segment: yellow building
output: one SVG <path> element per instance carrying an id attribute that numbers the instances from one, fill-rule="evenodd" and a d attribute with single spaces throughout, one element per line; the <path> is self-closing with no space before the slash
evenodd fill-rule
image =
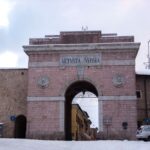
<path id="1" fill-rule="evenodd" d="M 72 104 L 72 140 L 89 140 L 91 139 L 90 134 L 90 127 L 91 121 L 89 119 L 88 113 L 82 110 L 80 106 L 77 104 Z"/>

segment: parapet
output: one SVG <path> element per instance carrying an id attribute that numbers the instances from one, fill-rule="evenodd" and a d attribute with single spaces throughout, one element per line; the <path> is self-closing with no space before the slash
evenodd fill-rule
<path id="1" fill-rule="evenodd" d="M 29 45 L 35 45 L 52 44 L 72 44 L 89 43 L 109 43 L 126 42 L 134 42 L 134 36 L 119 36 L 115 33 L 102 34 L 102 32 L 98 30 L 99 31 L 70 31 L 60 32 L 60 34 L 58 35 L 47 35 L 43 38 L 30 38 L 29 43 Z"/>

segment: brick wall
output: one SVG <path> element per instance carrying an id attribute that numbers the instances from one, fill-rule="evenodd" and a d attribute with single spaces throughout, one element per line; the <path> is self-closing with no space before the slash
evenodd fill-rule
<path id="1" fill-rule="evenodd" d="M 79 81 L 87 81 L 93 85 L 97 89 L 99 102 L 99 106 L 103 110 L 99 110 L 99 123 L 101 126 L 101 130 L 106 136 L 107 130 L 103 121 L 107 117 L 111 117 L 112 121 L 109 133 L 113 139 L 121 139 L 126 138 L 131 139 L 135 139 L 135 132 L 137 127 L 136 122 L 137 118 L 136 99 L 135 93 L 136 89 L 135 76 L 135 58 L 139 47 L 139 43 L 134 43 L 134 37 L 118 37 L 117 35 L 113 35 L 112 41 L 106 36 L 106 44 L 100 44 L 94 43 L 93 39 L 96 40 L 95 36 L 100 38 L 104 35 L 98 31 L 95 33 L 89 32 L 85 35 L 85 32 L 63 32 L 56 38 L 60 38 L 60 43 L 66 43 L 62 44 L 50 43 L 50 45 L 43 43 L 37 43 L 38 39 L 30 39 L 30 45 L 24 47 L 25 51 L 29 56 L 29 62 L 28 95 L 28 103 L 27 107 L 28 113 L 28 137 L 42 138 L 44 133 L 43 132 L 48 133 L 47 138 L 52 139 L 58 138 L 57 135 L 61 135 L 62 139 L 65 134 L 64 128 L 64 113 L 65 93 L 68 87 L 73 83 Z M 82 66 L 75 65 L 63 66 L 60 62 L 61 57 L 66 56 L 82 56 L 93 55 L 100 56 L 100 64 L 92 65 L 80 65 Z M 49 79 L 49 83 L 46 88 L 41 88 L 38 84 L 38 80 L 43 76 L 45 76 Z M 118 75 L 122 77 L 121 86 L 116 86 L 115 80 Z M 122 125 L 123 121 L 128 123 L 128 128 L 125 137 Z M 68 40 L 68 36 L 73 36 L 70 38 Z M 80 34 L 84 35 L 79 38 Z M 89 43 L 83 44 L 80 43 L 85 43 L 85 41 Z M 85 37 L 83 36 L 89 36 L 91 37 Z"/>
<path id="2" fill-rule="evenodd" d="M 14 137 L 14 128 L 15 122 L 10 119 L 11 116 L 15 116 L 22 115 L 26 116 L 26 107 L 27 87 L 27 69 L 0 69 L 0 106 L 1 104 L 0 113 L 0 122 L 4 123 L 3 137 L 11 138 Z"/>
<path id="3" fill-rule="evenodd" d="M 84 72 L 84 80 L 92 82 L 97 89 L 99 94 L 103 96 L 135 96 L 135 77 L 134 66 L 114 66 L 109 65 L 109 66 L 94 67 L 94 66 L 89 67 L 85 67 Z M 29 84 L 28 91 L 28 96 L 41 96 L 39 97 L 45 96 L 49 97 L 50 96 L 64 96 L 65 91 L 68 86 L 74 81 L 78 81 L 77 68 L 75 67 L 68 67 L 64 68 L 56 67 L 51 67 L 50 69 L 47 67 L 40 67 L 36 68 L 29 68 L 29 77 L 30 75 L 28 86 Z M 103 104 L 104 109 L 103 114 L 104 116 L 110 114 L 113 119 L 113 123 L 111 128 L 112 136 L 115 138 L 123 136 L 118 134 L 123 134 L 122 123 L 124 121 L 128 121 L 129 127 L 127 134 L 132 140 L 136 129 L 136 101 L 129 101 L 124 98 L 124 101 L 104 101 Z M 38 114 L 40 115 L 45 114 L 48 118 L 51 114 L 56 115 L 59 111 L 58 109 L 54 110 L 52 109 L 53 112 L 49 113 L 45 113 L 43 111 L 48 111 L 48 107 L 51 108 L 55 102 L 40 102 L 41 106 L 38 106 L 39 102 L 29 102 L 28 105 L 28 113 L 29 111 L 28 120 L 32 115 L 33 127 L 34 130 L 31 129 L 33 133 L 36 129 L 35 133 L 40 130 L 46 130 L 45 125 L 42 123 L 44 119 L 37 119 L 36 116 Z M 115 87 L 112 82 L 113 77 L 116 73 L 123 74 L 125 78 L 125 83 L 123 87 L 119 88 Z M 43 75 L 48 76 L 50 80 L 50 83 L 48 87 L 44 89 L 40 88 L 37 84 L 38 79 Z M 54 123 L 50 118 L 49 127 L 49 131 L 54 132 L 59 131 L 58 124 L 60 118 L 56 117 L 58 120 Z M 104 54 L 105 59 L 103 60 L 108 60 L 109 56 L 105 57 Z M 112 111 L 117 111 L 117 115 L 115 112 L 112 116 Z M 41 55 L 40 57 L 41 61 L 42 59 Z M 32 105 L 35 105 L 32 109 Z M 38 126 L 39 123 L 42 126 Z M 106 130 L 104 126 L 104 131 Z M 120 57 L 118 56 L 119 59 L 121 59 Z M 44 58 L 43 56 L 43 60 L 45 60 Z"/>

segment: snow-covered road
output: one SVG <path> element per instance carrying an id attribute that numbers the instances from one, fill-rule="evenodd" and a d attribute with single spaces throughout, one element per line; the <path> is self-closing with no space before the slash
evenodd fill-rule
<path id="1" fill-rule="evenodd" d="M 47 141 L 37 140 L 19 139 L 0 139 L 0 150 L 150 150 L 150 142 L 138 141 L 98 141 L 79 141 L 81 142 L 75 141 Z"/>

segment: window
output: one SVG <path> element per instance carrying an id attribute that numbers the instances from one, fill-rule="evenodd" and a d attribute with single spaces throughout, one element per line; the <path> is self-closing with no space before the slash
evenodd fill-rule
<path id="1" fill-rule="evenodd" d="M 146 131 L 150 131 L 150 127 L 147 127 L 142 130 Z"/>
<path id="2" fill-rule="evenodd" d="M 137 90 L 136 93 L 137 98 L 141 98 L 142 96 L 141 91 L 139 90 Z"/>

